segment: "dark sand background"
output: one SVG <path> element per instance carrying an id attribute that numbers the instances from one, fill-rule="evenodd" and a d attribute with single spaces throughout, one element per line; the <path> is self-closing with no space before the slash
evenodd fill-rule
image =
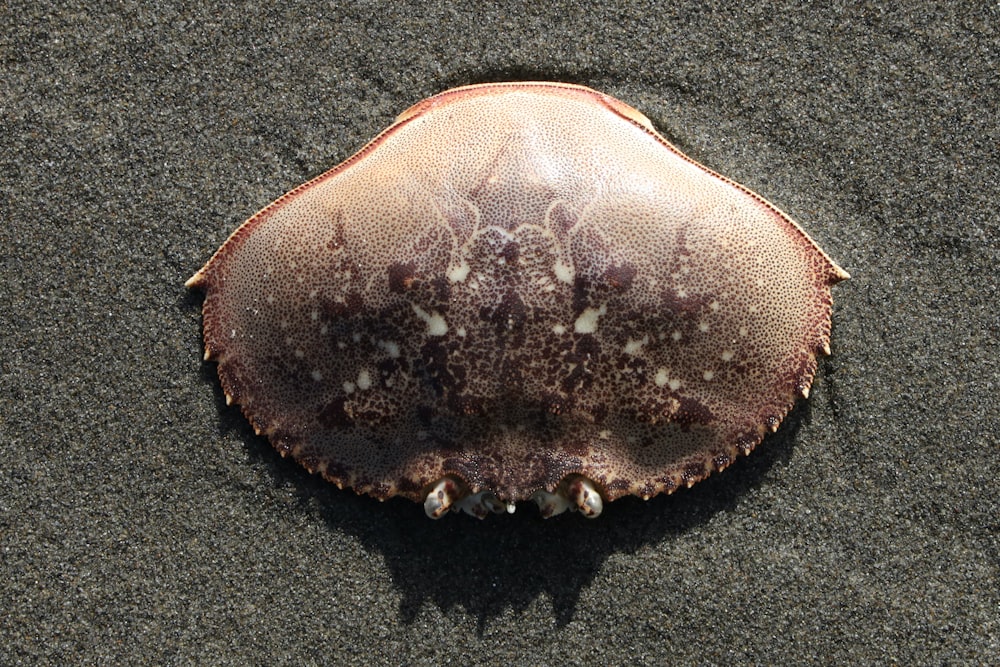
<path id="1" fill-rule="evenodd" d="M 0 663 L 515 664 L 987 664 L 1000 656 L 998 473 L 998 271 L 1000 10 L 996 3 L 883 2 L 840 11 L 793 2 L 732 11 L 718 3 L 579 3 L 555 2 L 462 9 L 444 3 L 156 3 L 155 9 L 99 2 L 0 2 L 0 642 Z M 277 196 L 347 157 L 410 104 L 456 84 L 509 79 L 560 79 L 599 88 L 644 111 L 670 140 L 701 162 L 757 190 L 790 213 L 854 278 L 835 289 L 833 356 L 824 361 L 812 395 L 754 455 L 695 488 L 647 502 L 620 500 L 593 523 L 571 514 L 545 523 L 529 505 L 512 517 L 425 519 L 419 506 L 399 500 L 383 504 L 334 489 L 277 456 L 222 399 L 213 365 L 202 363 L 200 297 L 181 286 L 241 221 Z"/>

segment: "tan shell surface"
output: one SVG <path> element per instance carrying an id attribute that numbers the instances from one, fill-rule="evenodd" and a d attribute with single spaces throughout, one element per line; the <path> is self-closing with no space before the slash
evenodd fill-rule
<path id="1" fill-rule="evenodd" d="M 448 91 L 414 106 L 351 159 L 278 199 L 242 225 L 188 284 L 204 289 L 205 358 L 216 360 L 223 390 L 278 450 L 339 485 L 382 498 L 398 494 L 421 501 L 427 485 L 449 473 L 463 479 L 473 491 L 492 491 L 504 502 L 527 499 L 537 489 L 552 491 L 565 475 L 577 472 L 595 481 L 609 501 L 628 493 L 647 497 L 691 484 L 753 449 L 784 417 L 798 396 L 807 395 L 821 352 L 828 351 L 832 284 L 847 277 L 792 220 L 762 198 L 693 162 L 663 140 L 641 114 L 609 96 L 568 84 L 515 83 L 472 86 Z"/>

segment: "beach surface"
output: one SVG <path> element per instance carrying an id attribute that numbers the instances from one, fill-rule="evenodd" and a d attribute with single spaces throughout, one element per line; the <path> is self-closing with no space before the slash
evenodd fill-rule
<path id="1" fill-rule="evenodd" d="M 986 664 L 1000 655 L 1000 372 L 1000 130 L 1000 9 L 985 3 L 878 3 L 836 11 L 775 2 L 735 11 L 704 3 L 514 3 L 471 10 L 446 3 L 159 3 L 150 7 L 74 0 L 62 4 L 6 2 L 0 14 L 0 352 L 0 664 L 362 664 L 367 665 Z M 201 296 L 182 286 L 241 222 L 279 195 L 345 159 L 413 103 L 452 86 L 499 80 L 562 80 L 597 88 L 643 111 L 669 141 L 699 162 L 755 190 L 789 213 L 853 278 L 834 288 L 832 356 L 823 359 L 811 394 L 753 454 L 706 481 L 668 497 L 612 502 L 595 522 L 570 514 L 543 521 L 529 504 L 510 517 L 426 519 L 421 506 L 400 499 L 382 503 L 333 487 L 279 456 L 224 399 L 213 364 L 202 361 Z"/>

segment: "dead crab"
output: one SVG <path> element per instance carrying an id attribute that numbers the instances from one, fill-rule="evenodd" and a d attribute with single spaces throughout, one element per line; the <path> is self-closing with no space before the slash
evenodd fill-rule
<path id="1" fill-rule="evenodd" d="M 284 195 L 245 222 L 186 284 L 204 290 L 205 359 L 215 361 L 228 402 L 237 402 L 258 433 L 266 434 L 278 451 L 340 486 L 383 499 L 398 494 L 422 503 L 431 518 L 456 508 L 481 517 L 490 512 L 513 512 L 517 501 L 533 499 L 546 517 L 571 508 L 595 518 L 605 503 L 630 493 L 646 498 L 691 485 L 753 450 L 767 432 L 776 430 L 797 397 L 807 397 L 820 353 L 829 354 L 832 285 L 848 277 L 790 218 L 760 196 L 687 158 L 658 134 L 646 117 L 618 100 L 581 86 L 555 83 L 506 83 L 460 87 L 419 102 L 347 161 Z"/>

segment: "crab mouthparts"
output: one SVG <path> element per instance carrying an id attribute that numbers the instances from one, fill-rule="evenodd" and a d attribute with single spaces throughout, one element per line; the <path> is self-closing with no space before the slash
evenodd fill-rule
<path id="1" fill-rule="evenodd" d="M 516 503 L 502 501 L 491 491 L 472 492 L 459 480 L 452 476 L 445 476 L 432 485 L 424 501 L 424 508 L 427 516 L 433 519 L 441 518 L 451 510 L 465 512 L 480 519 L 485 518 L 488 514 L 515 513 Z M 593 482 L 582 475 L 574 474 L 566 477 L 552 493 L 544 490 L 536 490 L 529 498 L 538 505 L 542 518 L 549 518 L 567 511 L 578 511 L 587 518 L 596 518 L 602 513 L 603 499 Z"/>

